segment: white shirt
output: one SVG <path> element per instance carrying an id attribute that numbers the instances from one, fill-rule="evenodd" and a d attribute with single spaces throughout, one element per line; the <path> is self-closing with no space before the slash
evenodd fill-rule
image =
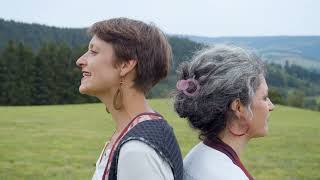
<path id="1" fill-rule="evenodd" d="M 223 153 L 208 146 L 201 142 L 193 148 L 187 155 L 184 160 L 184 180 L 242 180 L 248 180 L 248 178 L 242 170 L 236 165 L 232 161 L 228 156 Z"/>
<path id="2" fill-rule="evenodd" d="M 127 142 L 121 147 L 118 162 L 117 179 L 120 180 L 174 180 L 173 173 L 169 164 L 159 156 L 155 150 L 146 144 L 140 141 L 136 140 L 132 140 Z M 96 169 L 94 174 L 91 180 L 101 180 L 103 175 L 108 158 L 111 149 L 105 151 L 106 156 L 102 155 L 103 157 L 101 163 L 99 163 L 100 157 L 96 164 Z"/>

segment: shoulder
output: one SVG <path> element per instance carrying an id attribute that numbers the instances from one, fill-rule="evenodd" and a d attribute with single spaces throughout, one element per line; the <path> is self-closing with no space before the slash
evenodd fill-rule
<path id="1" fill-rule="evenodd" d="M 172 129 L 172 128 L 165 119 L 150 119 L 152 120 L 147 120 L 139 123 L 132 129 L 138 129 L 142 130 L 147 131 L 150 129 L 154 129 L 158 131 L 169 131 L 167 130 L 171 131 Z"/>
<path id="2" fill-rule="evenodd" d="M 158 157 L 153 155 L 157 155 L 157 154 L 154 149 L 145 143 L 141 141 L 137 140 L 131 140 L 123 144 L 120 150 L 120 157 L 123 156 L 125 156 L 127 154 L 136 154 L 147 155 L 151 155 L 151 157 Z"/>
<path id="3" fill-rule="evenodd" d="M 183 169 L 183 164 L 180 149 L 175 136 L 171 127 L 165 120 L 160 119 L 156 120 L 149 120 L 141 122 L 132 128 L 125 136 L 121 141 L 117 150 L 117 155 L 119 152 L 120 156 L 129 153 L 136 154 L 142 151 L 141 158 L 143 158 L 147 161 L 150 161 L 150 159 L 155 157 L 159 158 L 171 167 L 174 175 L 176 179 L 182 179 Z M 154 159 L 152 160 L 155 162 L 159 162 Z M 114 156 L 117 157 L 118 155 Z"/>
<path id="4" fill-rule="evenodd" d="M 200 143 L 194 147 L 187 155 L 184 160 L 184 176 L 185 180 L 206 180 L 213 179 L 222 180 L 226 179 L 231 180 L 244 180 L 248 179 L 239 167 L 235 165 L 229 157 L 222 153 L 203 144 L 204 143 Z"/>
<path id="5" fill-rule="evenodd" d="M 169 151 L 172 149 L 177 149 L 179 148 L 177 142 L 177 141 L 172 128 L 165 120 L 161 119 L 159 120 L 148 120 L 140 123 L 135 126 L 128 132 L 122 140 L 121 143 L 126 143 L 127 141 L 136 140 L 140 140 L 152 147 L 157 147 L 157 151 L 159 149 L 164 152 L 168 150 Z"/>
<path id="6" fill-rule="evenodd" d="M 127 142 L 121 147 L 119 156 L 118 169 L 118 175 L 119 179 L 156 179 L 154 180 L 161 179 L 173 179 L 173 174 L 171 168 L 167 162 L 159 156 L 157 152 L 153 148 L 142 142 L 137 140 L 132 140 Z"/>

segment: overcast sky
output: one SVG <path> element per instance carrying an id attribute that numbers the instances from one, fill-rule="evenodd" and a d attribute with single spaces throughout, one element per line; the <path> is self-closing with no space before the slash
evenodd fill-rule
<path id="1" fill-rule="evenodd" d="M 167 33 L 173 34 L 196 35 L 217 37 L 218 36 L 255 36 L 286 35 L 320 35 L 320 1 L 316 0 L 213 0 L 112 0 L 50 0 L 1 0 L 0 7 L 0 18 L 9 19 L 30 23 L 36 23 L 62 27 L 87 27 L 97 21 L 115 17 L 126 17 L 138 19 L 147 22 L 153 22 Z"/>

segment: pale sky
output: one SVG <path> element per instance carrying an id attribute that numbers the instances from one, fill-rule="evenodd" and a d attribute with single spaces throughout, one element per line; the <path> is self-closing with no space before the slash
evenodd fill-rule
<path id="1" fill-rule="evenodd" d="M 0 18 L 8 20 L 14 20 L 22 22 L 43 24 L 60 27 L 88 27 L 97 21 L 115 17 L 127 17 L 154 23 L 164 31 L 170 34 L 195 35 L 216 37 L 219 36 L 260 36 L 283 35 L 320 35 L 320 0 L 215 0 L 121 0 L 88 0 L 84 1 L 80 0 L 0 0 Z"/>

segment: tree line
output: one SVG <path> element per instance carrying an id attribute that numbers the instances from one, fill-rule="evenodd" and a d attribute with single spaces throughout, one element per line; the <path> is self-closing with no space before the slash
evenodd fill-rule
<path id="1" fill-rule="evenodd" d="M 88 42 L 89 38 L 87 35 L 85 28 L 61 28 L 48 26 L 37 24 L 31 24 L 4 20 L 0 18 L 0 53 L 7 44 L 7 42 L 11 40 L 13 41 L 25 43 L 29 45 L 34 50 L 38 50 L 43 44 L 43 42 L 48 42 L 56 44 L 57 43 L 63 43 L 67 45 L 72 48 L 76 47 L 80 44 L 84 44 Z"/>
<path id="2" fill-rule="evenodd" d="M 98 102 L 96 98 L 90 97 L 86 95 L 81 95 L 78 91 L 82 75 L 80 70 L 76 67 L 75 60 L 79 57 L 87 50 L 87 43 L 80 46 L 71 47 L 64 43 L 54 43 L 50 42 L 42 43 L 40 47 L 36 50 L 26 43 L 9 40 L 4 48 L 0 53 L 0 105 L 36 105 L 59 104 L 66 104 L 83 103 Z M 163 81 L 148 94 L 148 98 L 159 97 L 165 97 L 169 91 L 169 87 L 175 82 L 175 75 L 174 70 L 179 62 L 187 60 L 195 49 L 200 49 L 202 45 L 186 39 L 173 37 L 169 39 L 173 48 L 177 49 L 172 66 L 169 77 Z"/>
<path id="3" fill-rule="evenodd" d="M 267 81 L 269 85 L 269 95 L 273 101 L 277 104 L 287 105 L 297 107 L 301 107 L 320 111 L 320 72 L 313 70 L 306 69 L 294 64 L 290 64 L 286 60 L 286 65 L 282 66 L 278 64 L 268 64 L 267 68 L 268 70 L 267 77 Z"/>
<path id="4" fill-rule="evenodd" d="M 72 47 L 63 43 L 52 43 L 48 42 L 44 43 L 36 50 L 24 42 L 8 41 L 0 54 L 0 105 L 36 105 L 84 103 L 99 102 L 95 98 L 79 94 L 78 89 L 80 83 L 81 73 L 75 64 L 76 59 L 82 55 L 87 49 L 87 44 Z M 267 64 L 268 72 L 267 79 L 270 89 L 269 96 L 274 103 L 320 110 L 320 103 L 316 99 L 320 94 L 320 73 L 303 68 L 299 66 L 287 63 L 283 66 L 276 64 Z M 148 95 L 148 98 L 159 98 L 168 97 L 175 86 L 176 78 L 176 68 L 182 62 L 190 59 L 194 52 L 202 48 L 204 45 L 193 42 L 187 39 L 172 36 L 168 38 L 173 50 L 174 58 L 170 73 L 167 78 L 154 87 Z"/>

